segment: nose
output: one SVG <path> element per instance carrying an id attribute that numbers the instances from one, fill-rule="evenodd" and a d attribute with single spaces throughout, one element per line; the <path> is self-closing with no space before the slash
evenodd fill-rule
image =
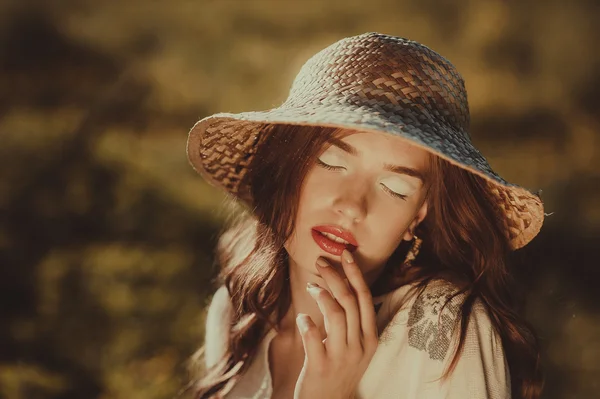
<path id="1" fill-rule="evenodd" d="M 342 214 L 344 218 L 354 223 L 360 222 L 365 218 L 367 211 L 367 207 L 368 185 L 360 180 L 356 179 L 352 182 L 346 181 L 344 185 L 339 190 L 335 200 L 334 206 L 337 213 Z"/>

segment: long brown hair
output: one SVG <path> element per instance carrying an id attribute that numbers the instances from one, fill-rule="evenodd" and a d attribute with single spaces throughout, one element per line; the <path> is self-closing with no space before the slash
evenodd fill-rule
<path id="1" fill-rule="evenodd" d="M 346 136 L 351 131 L 332 128 L 285 125 L 266 125 L 262 127 L 262 140 L 245 181 L 254 200 L 249 210 L 220 236 L 217 248 L 217 260 L 221 267 L 217 283 L 224 284 L 232 295 L 233 317 L 227 350 L 223 358 L 203 374 L 195 386 L 197 399 L 220 397 L 229 391 L 251 363 L 268 327 L 275 329 L 290 307 L 290 288 L 288 282 L 288 257 L 284 244 L 292 234 L 301 186 L 309 169 L 330 138 Z M 430 156 L 430 169 L 432 180 L 428 195 L 428 214 L 415 233 L 424 240 L 418 259 L 420 264 L 411 270 L 410 276 L 398 269 L 398 260 L 406 254 L 405 244 L 401 244 L 388 261 L 380 278 L 374 285 L 378 291 L 390 291 L 402 284 L 414 282 L 422 290 L 432 279 L 443 278 L 457 283 L 464 298 L 461 307 L 459 346 L 445 375 L 450 373 L 458 361 L 466 336 L 466 328 L 475 300 L 481 300 L 488 312 L 493 325 L 501 337 L 509 366 L 513 398 L 536 399 L 541 395 L 542 381 L 538 342 L 531 328 L 519 315 L 507 262 L 510 249 L 505 233 L 504 220 L 487 190 L 491 183 L 436 156 Z M 394 284 L 381 284 L 384 280 Z M 387 278 L 391 274 L 397 278 Z"/>

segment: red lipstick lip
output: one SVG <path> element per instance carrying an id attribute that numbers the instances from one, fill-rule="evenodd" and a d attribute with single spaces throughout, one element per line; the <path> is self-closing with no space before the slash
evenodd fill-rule
<path id="1" fill-rule="evenodd" d="M 325 232 L 336 236 L 350 243 L 354 247 L 358 247 L 358 244 L 354 236 L 349 232 L 345 230 L 338 226 L 330 225 L 321 225 L 313 227 L 313 231 L 314 230 L 321 232 Z"/>
<path id="2" fill-rule="evenodd" d="M 344 249 L 346 249 L 353 253 L 357 248 L 351 244 L 345 244 L 337 242 L 325 236 L 315 229 L 311 229 L 311 234 L 313 239 L 318 246 L 324 251 L 332 255 L 337 256 L 341 256 Z"/>

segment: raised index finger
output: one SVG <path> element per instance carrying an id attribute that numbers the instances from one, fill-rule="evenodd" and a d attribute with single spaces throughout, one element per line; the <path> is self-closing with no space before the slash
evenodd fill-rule
<path id="1" fill-rule="evenodd" d="M 355 292 L 358 300 L 362 330 L 365 344 L 369 343 L 372 344 L 377 342 L 378 333 L 377 332 L 376 317 L 371 292 L 358 265 L 354 261 L 352 254 L 346 248 L 342 254 L 342 264 L 347 278 L 351 286 Z"/>

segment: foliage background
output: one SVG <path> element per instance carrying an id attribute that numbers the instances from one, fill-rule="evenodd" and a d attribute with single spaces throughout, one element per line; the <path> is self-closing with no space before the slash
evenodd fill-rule
<path id="1" fill-rule="evenodd" d="M 214 289 L 213 247 L 224 220 L 223 196 L 196 176 L 185 158 L 186 133 L 196 120 L 215 112 L 267 109 L 281 104 L 298 69 L 309 56 L 342 37 L 373 31 L 404 36 L 428 45 L 451 60 L 466 78 L 471 108 L 473 139 L 501 176 L 532 189 L 542 189 L 548 216 L 540 236 L 515 256 L 527 295 L 526 312 L 542 339 L 547 376 L 546 398 L 593 398 L 600 392 L 599 236 L 600 228 L 600 54 L 598 48 L 600 5 L 596 1 L 404 0 L 336 1 L 118 0 L 2 0 L 0 10 L 0 398 L 40 398 L 172 398 L 185 383 L 185 362 L 202 342 L 204 309 Z"/>

